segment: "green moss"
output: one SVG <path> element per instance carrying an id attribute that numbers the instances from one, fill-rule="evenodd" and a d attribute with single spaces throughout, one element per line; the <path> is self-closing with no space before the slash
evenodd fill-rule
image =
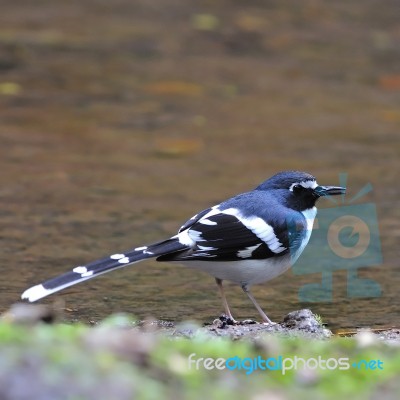
<path id="1" fill-rule="evenodd" d="M 108 322 L 97 327 L 60 324 L 29 327 L 0 323 L 0 375 L 5 383 L 0 389 L 0 397 L 5 399 L 16 382 L 23 383 L 26 391 L 36 398 L 48 396 L 57 392 L 67 399 L 90 399 L 94 398 L 125 399 L 183 398 L 196 399 L 207 397 L 211 399 L 228 397 L 234 400 L 257 395 L 277 393 L 288 397 L 309 398 L 311 392 L 322 400 L 344 396 L 356 399 L 365 397 L 368 393 L 384 391 L 389 386 L 394 394 L 399 388 L 396 377 L 400 372 L 400 353 L 384 343 L 375 342 L 365 347 L 355 338 L 335 338 L 331 340 L 320 341 L 297 338 L 289 339 L 267 336 L 256 341 L 233 341 L 200 335 L 190 339 L 178 338 L 172 339 L 158 334 L 141 332 L 127 328 L 128 319 L 118 317 L 115 324 Z M 264 359 L 293 358 L 337 359 L 347 357 L 350 362 L 381 360 L 384 369 L 379 369 L 353 368 L 345 370 L 324 368 L 290 369 L 284 374 L 279 370 L 256 370 L 248 374 L 248 369 L 236 370 L 205 369 L 203 361 L 188 366 L 191 353 L 194 360 L 239 357 L 250 362 L 260 356 Z M 331 361 L 330 367 L 334 367 L 335 361 Z"/>

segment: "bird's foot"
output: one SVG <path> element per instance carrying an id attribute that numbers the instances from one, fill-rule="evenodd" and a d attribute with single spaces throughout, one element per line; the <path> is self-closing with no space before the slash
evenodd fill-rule
<path id="1" fill-rule="evenodd" d="M 261 322 L 251 319 L 247 319 L 240 321 L 236 320 L 231 316 L 229 316 L 223 313 L 218 318 L 214 320 L 212 324 L 220 328 L 224 328 L 227 326 L 240 326 L 251 325 L 260 324 L 260 323 L 267 326 L 273 326 L 279 324 L 277 323 L 272 321 L 268 319 L 268 320 L 265 319 Z"/>
<path id="2" fill-rule="evenodd" d="M 232 315 L 221 314 L 219 318 L 219 320 L 223 322 L 227 325 L 237 325 L 238 323 L 232 316 Z"/>

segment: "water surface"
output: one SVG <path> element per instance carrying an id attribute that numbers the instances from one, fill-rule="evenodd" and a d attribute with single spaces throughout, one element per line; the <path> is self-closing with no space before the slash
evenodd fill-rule
<path id="1" fill-rule="evenodd" d="M 256 2 L 250 6 L 228 0 L 194 5 L 181 0 L 132 2 L 123 0 L 109 4 L 99 1 L 42 2 L 38 5 L 27 2 L 23 7 L 11 1 L 3 1 L 0 19 L 0 216 L 1 238 L 0 265 L 0 313 L 9 307 L 27 287 L 93 259 L 162 239 L 175 233 L 179 226 L 196 212 L 241 191 L 248 190 L 281 169 L 297 169 L 312 172 L 322 184 L 338 184 L 338 173 L 348 172 L 348 195 L 354 195 L 369 181 L 375 189 L 364 199 L 377 205 L 384 261 L 382 265 L 359 269 L 359 275 L 379 282 L 384 293 L 378 298 L 347 298 L 345 271 L 336 272 L 333 277 L 333 302 L 299 303 L 298 290 L 306 283 L 318 282 L 321 274 L 296 276 L 289 272 L 270 282 L 254 287 L 254 294 L 273 321 L 296 309 L 308 306 L 333 328 L 363 326 L 398 326 L 400 321 L 398 293 L 399 271 L 400 208 L 398 179 L 400 146 L 400 87 L 397 67 L 400 60 L 398 22 L 393 11 L 397 3 L 389 1 L 384 8 L 375 0 L 359 3 L 316 1 L 299 6 L 297 2 Z M 148 261 L 74 287 L 43 301 L 49 304 L 60 298 L 65 302 L 67 320 L 97 321 L 118 310 L 161 319 L 210 321 L 222 311 L 213 278 L 183 267 Z M 235 315 L 240 318 L 257 317 L 256 311 L 238 287 L 227 285 L 227 295 Z"/>

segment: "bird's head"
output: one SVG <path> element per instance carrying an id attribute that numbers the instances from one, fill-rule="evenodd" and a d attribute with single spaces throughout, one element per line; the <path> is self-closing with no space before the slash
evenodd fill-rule
<path id="1" fill-rule="evenodd" d="M 317 200 L 321 197 L 325 196 L 340 195 L 345 193 L 346 188 L 335 186 L 322 186 L 318 184 L 315 177 L 308 173 L 297 171 L 283 171 L 273 176 L 256 188 L 259 190 L 268 190 L 277 191 L 277 195 L 286 201 L 288 207 L 301 211 L 314 207 Z"/>

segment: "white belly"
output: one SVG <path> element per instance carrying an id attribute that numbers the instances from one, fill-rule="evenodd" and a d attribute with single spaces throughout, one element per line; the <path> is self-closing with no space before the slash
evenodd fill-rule
<path id="1" fill-rule="evenodd" d="M 270 280 L 283 273 L 291 267 L 291 260 L 289 255 L 273 259 L 259 260 L 248 260 L 227 262 L 195 261 L 179 262 L 186 266 L 204 271 L 217 278 L 234 282 L 241 285 L 246 284 L 251 285 L 261 283 Z"/>

